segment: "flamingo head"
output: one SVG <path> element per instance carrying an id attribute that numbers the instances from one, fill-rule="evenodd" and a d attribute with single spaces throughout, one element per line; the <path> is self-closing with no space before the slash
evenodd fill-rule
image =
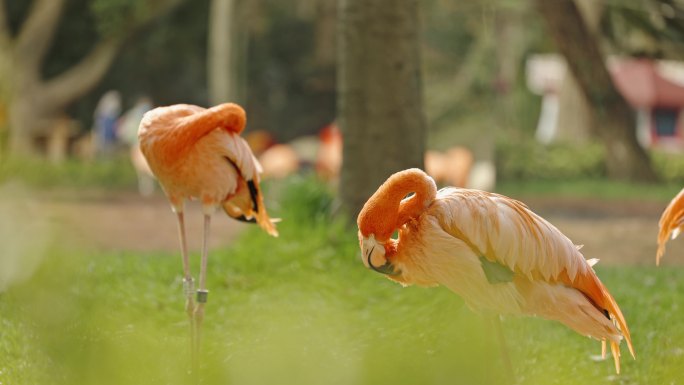
<path id="1" fill-rule="evenodd" d="M 398 275 L 401 273 L 391 263 L 388 258 L 391 253 L 392 240 L 391 239 L 386 242 L 380 242 L 376 239 L 374 233 L 365 238 L 359 230 L 359 236 L 360 246 L 362 253 L 361 257 L 365 266 L 379 273 L 387 275 Z"/>
<path id="2" fill-rule="evenodd" d="M 435 197 L 436 189 L 434 181 L 421 170 L 417 169 L 409 169 L 395 173 L 389 177 L 367 201 L 359 214 L 357 221 L 359 232 L 360 247 L 362 252 L 362 260 L 367 267 L 384 274 L 392 275 L 401 274 L 391 263 L 391 257 L 396 251 L 399 241 L 391 238 L 392 234 L 410 220 L 418 217 L 429 205 Z"/>
<path id="3" fill-rule="evenodd" d="M 365 204 L 358 217 L 357 222 L 359 230 L 358 234 L 362 256 L 362 261 L 366 267 L 380 273 L 389 275 L 394 274 L 394 269 L 388 259 L 391 253 L 390 247 L 391 235 L 398 228 L 397 223 L 397 214 L 399 202 L 391 199 L 388 200 L 382 186 Z"/>

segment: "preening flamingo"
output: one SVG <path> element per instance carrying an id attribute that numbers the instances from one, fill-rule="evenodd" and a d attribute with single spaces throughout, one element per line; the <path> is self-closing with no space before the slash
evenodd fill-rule
<path id="1" fill-rule="evenodd" d="M 365 204 L 357 219 L 362 258 L 365 265 L 404 285 L 443 285 L 460 295 L 472 310 L 511 314 L 534 315 L 561 322 L 579 333 L 602 341 L 602 350 L 605 357 L 606 340 L 610 343 L 616 371 L 620 370 L 620 340 L 624 338 L 633 357 L 634 352 L 627 324 L 616 302 L 594 272 L 589 261 L 585 260 L 578 248 L 554 226 L 527 208 L 523 203 L 501 195 L 475 190 L 449 187 L 437 191 L 434 180 L 420 169 L 408 169 L 392 175 Z M 398 239 L 390 238 L 398 229 Z"/>
<path id="2" fill-rule="evenodd" d="M 226 103 L 207 109 L 192 105 L 182 104 L 156 108 L 146 113 L 141 121 L 138 134 L 142 151 L 150 167 L 162 186 L 177 217 L 184 276 L 184 290 L 186 297 L 186 310 L 190 320 L 193 351 L 195 356 L 199 347 L 201 326 L 208 294 L 206 287 L 207 259 L 207 245 L 211 216 L 219 206 L 231 217 L 239 220 L 254 221 L 270 235 L 277 236 L 277 231 L 266 211 L 259 183 L 260 166 L 245 140 L 239 136 L 246 124 L 246 115 L 244 110 L 236 104 Z M 200 199 L 204 216 L 204 225 L 197 305 L 193 302 L 194 284 L 190 270 L 184 224 L 184 201 L 191 198 Z"/>
<path id="3" fill-rule="evenodd" d="M 684 228 L 684 188 L 671 201 L 662 214 L 659 222 L 658 245 L 656 257 L 656 263 L 658 265 L 662 256 L 665 252 L 667 242 L 669 238 L 674 239 L 679 235 Z"/>

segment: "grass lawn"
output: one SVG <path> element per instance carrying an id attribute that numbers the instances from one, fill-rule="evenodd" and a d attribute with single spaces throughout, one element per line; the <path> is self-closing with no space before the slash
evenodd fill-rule
<path id="1" fill-rule="evenodd" d="M 543 180 L 531 181 L 506 181 L 498 184 L 495 192 L 514 197 L 522 196 L 527 197 L 563 197 L 601 199 L 606 200 L 655 201 L 668 202 L 682 189 L 682 185 L 677 183 L 638 184 L 600 179 L 585 178 L 566 181 Z"/>
<path id="2" fill-rule="evenodd" d="M 502 365 L 495 333 L 487 319 L 470 311 L 457 296 L 443 288 L 404 288 L 362 267 L 355 230 L 320 213 L 331 204 L 323 189 L 306 183 L 294 186 L 284 193 L 282 216 L 281 237 L 273 240 L 255 228 L 247 232 L 230 248 L 211 251 L 208 284 L 211 291 L 205 321 L 201 384 L 512 384 Z M 194 380 L 189 375 L 188 333 L 180 278 L 181 262 L 178 254 L 138 254 L 126 252 L 95 255 L 54 241 L 37 273 L 30 279 L 0 294 L 0 384 L 187 384 Z M 558 323 L 534 318 L 506 317 L 502 322 L 519 384 L 680 384 L 684 375 L 684 267 L 627 266 L 597 268 L 597 272 L 618 301 L 632 330 L 638 360 L 632 360 L 623 343 L 623 373 L 616 377 L 611 360 L 599 361 L 600 343 L 578 335 Z"/>

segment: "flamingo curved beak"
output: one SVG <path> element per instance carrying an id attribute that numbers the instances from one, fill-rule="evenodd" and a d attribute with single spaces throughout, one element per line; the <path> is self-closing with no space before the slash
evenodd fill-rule
<path id="1" fill-rule="evenodd" d="M 398 275 L 400 274 L 385 256 L 385 248 L 383 243 L 377 241 L 372 233 L 369 237 L 361 237 L 362 260 L 365 266 L 381 274 L 388 275 Z"/>

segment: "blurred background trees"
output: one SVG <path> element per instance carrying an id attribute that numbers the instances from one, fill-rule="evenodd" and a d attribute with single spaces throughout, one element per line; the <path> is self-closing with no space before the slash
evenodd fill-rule
<path id="1" fill-rule="evenodd" d="M 543 0 L 536 0 L 537 8 L 546 21 L 547 26 L 560 52 L 565 56 L 572 75 L 577 81 L 582 98 L 587 101 L 592 113 L 589 122 L 589 129 L 593 136 L 602 142 L 606 150 L 606 167 L 608 175 L 617 179 L 649 181 L 656 179 L 646 152 L 637 141 L 635 126 L 636 120 L 630 107 L 614 85 L 608 70 L 606 60 L 600 48 L 600 40 L 590 27 L 590 18 L 601 11 L 596 8 L 593 16 L 586 12 L 583 16 L 574 0 L 559 0 L 551 2 Z"/>
<path id="2" fill-rule="evenodd" d="M 72 132 L 68 145 L 89 134 L 97 101 L 109 90 L 121 92 L 124 111 L 142 96 L 149 96 L 155 105 L 178 103 L 211 104 L 234 99 L 246 105 L 249 116 L 248 131 L 266 130 L 278 144 L 317 134 L 338 118 L 336 110 L 338 90 L 342 94 L 344 56 L 337 57 L 336 27 L 348 27 L 337 9 L 347 3 L 335 0 L 200 0 L 60 0 L 2 1 L 0 9 L 0 137 L 15 151 L 45 151 L 45 137 L 66 118 Z M 401 120 L 421 133 L 421 116 L 425 116 L 425 139 L 401 136 L 422 149 L 395 151 L 405 156 L 394 164 L 421 164 L 424 149 L 446 152 L 458 145 L 471 151 L 475 164 L 485 161 L 496 164 L 497 180 L 525 177 L 563 178 L 574 175 L 652 180 L 651 164 L 666 164 L 657 145 L 638 146 L 633 128 L 640 113 L 624 103 L 609 80 L 609 57 L 683 60 L 684 6 L 676 0 L 592 1 L 479 0 L 463 2 L 424 0 L 417 4 L 420 78 L 423 104 L 410 114 L 416 121 Z M 560 92 L 558 133 L 552 144 L 538 144 L 534 138 L 544 98 L 529 88 L 528 63 L 538 52 L 564 54 L 569 70 Z M 557 17 L 550 27 L 585 25 L 582 46 L 596 49 L 570 51 L 559 38 L 571 34 L 555 33 L 544 20 Z M 340 115 L 344 134 L 379 127 L 365 118 L 349 126 Z M 392 35 L 394 26 L 374 20 L 366 22 L 379 34 Z M 386 126 L 374 134 L 387 138 L 397 135 L 399 128 Z M 350 141 L 346 158 L 365 155 Z M 367 78 L 366 85 L 379 87 L 380 77 Z M 562 4 L 580 12 L 557 12 Z M 387 87 L 386 94 L 393 97 L 397 92 Z M 387 98 L 369 105 L 392 101 Z M 373 64 L 370 55 L 365 64 Z"/>
<path id="3" fill-rule="evenodd" d="M 3 85 L 0 95 L 0 102 L 7 109 L 11 128 L 10 145 L 13 152 L 31 152 L 33 148 L 31 141 L 34 136 L 52 129 L 67 107 L 95 87 L 105 74 L 126 38 L 139 28 L 178 4 L 179 0 L 161 0 L 153 2 L 140 2 L 123 0 L 74 1 L 56 0 L 38 0 L 30 2 L 9 2 L 0 9 L 0 53 L 3 63 L 0 67 L 0 81 Z M 79 58 L 67 57 L 62 52 L 54 50 L 53 41 L 65 33 L 69 35 L 62 45 L 77 40 L 87 40 L 87 48 Z M 91 26 L 97 29 L 97 37 L 82 39 L 84 30 L 75 31 L 73 25 L 90 24 L 78 22 L 82 16 L 90 20 Z M 68 10 L 64 19 L 61 15 Z M 56 62 L 60 64 L 45 65 Z"/>

